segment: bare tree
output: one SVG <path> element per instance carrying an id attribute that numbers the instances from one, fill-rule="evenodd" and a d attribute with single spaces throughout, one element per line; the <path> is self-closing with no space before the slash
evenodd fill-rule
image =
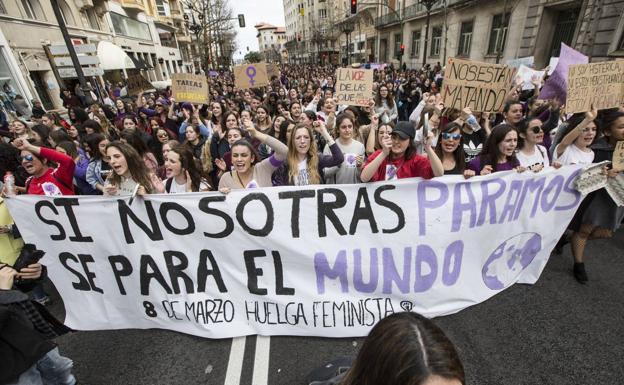
<path id="1" fill-rule="evenodd" d="M 231 57 L 236 48 L 236 36 L 237 32 L 233 22 L 233 13 L 228 0 L 184 0 L 183 3 L 186 8 L 191 11 L 190 21 L 192 22 L 189 27 L 195 34 L 197 40 L 196 45 L 205 73 L 211 68 L 211 64 L 217 65 L 226 66 L 231 62 Z"/>

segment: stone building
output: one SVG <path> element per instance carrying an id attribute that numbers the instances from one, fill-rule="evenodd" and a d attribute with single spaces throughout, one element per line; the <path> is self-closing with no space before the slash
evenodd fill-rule
<path id="1" fill-rule="evenodd" d="M 264 56 L 266 61 L 273 62 L 280 62 L 284 59 L 286 38 L 286 31 L 284 27 L 277 27 L 267 23 L 260 23 L 254 26 L 258 32 L 257 35 L 259 50 Z"/>
<path id="2" fill-rule="evenodd" d="M 105 79 L 113 82 L 140 70 L 151 82 L 168 80 L 172 73 L 191 71 L 189 58 L 182 55 L 184 44 L 177 39 L 187 34 L 177 23 L 182 20 L 182 9 L 178 0 L 57 0 L 71 39 L 74 45 L 93 44 L 97 49 L 90 56 L 96 56 L 99 63 L 94 65 L 103 70 L 103 75 L 87 78 L 96 91 L 102 90 Z M 0 0 L 0 81 L 9 92 L 0 93 L 5 108 L 10 108 L 10 100 L 13 94 L 21 94 L 29 103 L 31 99 L 40 99 L 46 109 L 62 109 L 60 94 L 62 88 L 73 88 L 78 79 L 59 73 L 57 60 L 51 56 L 50 47 L 65 44 L 50 2 L 41 0 Z"/>

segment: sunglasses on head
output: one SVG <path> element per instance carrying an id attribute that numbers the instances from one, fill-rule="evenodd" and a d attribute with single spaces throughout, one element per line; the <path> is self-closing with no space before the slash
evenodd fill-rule
<path id="1" fill-rule="evenodd" d="M 23 161 L 25 160 L 31 162 L 29 161 L 33 161 L 34 158 L 33 155 L 32 155 L 28 154 L 30 155 L 20 156 L 20 160 Z"/>
<path id="2" fill-rule="evenodd" d="M 532 127 L 532 130 L 534 134 L 537 134 L 541 132 L 542 130 L 542 126 L 540 125 L 541 126 L 536 126 Z"/>
<path id="3" fill-rule="evenodd" d="M 453 139 L 454 140 L 460 140 L 462 136 L 461 134 L 455 133 L 456 134 L 448 133 L 441 133 L 441 135 L 442 139 L 447 140 Z"/>
<path id="4" fill-rule="evenodd" d="M 169 136 L 166 134 L 158 134 L 158 137 L 161 138 L 166 138 Z"/>

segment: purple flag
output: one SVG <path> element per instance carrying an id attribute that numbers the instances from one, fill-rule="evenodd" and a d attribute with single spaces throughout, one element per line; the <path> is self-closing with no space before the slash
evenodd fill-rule
<path id="1" fill-rule="evenodd" d="M 567 96 L 567 80 L 570 65 L 581 64 L 588 64 L 588 57 L 570 47 L 563 43 L 561 43 L 560 57 L 557 65 L 552 75 L 548 78 L 540 92 L 539 99 L 549 99 L 558 98 L 561 102 L 565 103 Z"/>

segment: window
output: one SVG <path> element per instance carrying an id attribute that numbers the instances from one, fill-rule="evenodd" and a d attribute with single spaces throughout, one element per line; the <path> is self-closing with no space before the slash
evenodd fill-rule
<path id="1" fill-rule="evenodd" d="M 156 2 L 157 12 L 159 16 L 168 16 L 169 10 L 169 4 L 165 1 L 167 0 L 156 0 Z"/>
<path id="2" fill-rule="evenodd" d="M 38 0 L 21 0 L 22 5 L 24 9 L 26 18 L 31 19 L 35 19 L 46 20 L 41 6 Z"/>
<path id="3" fill-rule="evenodd" d="M 327 10 L 325 9 L 319 9 L 319 17 L 320 19 L 324 19 L 327 18 Z"/>
<path id="4" fill-rule="evenodd" d="M 419 30 L 417 31 L 412 31 L 411 54 L 410 52 L 411 57 L 419 57 L 420 55 L 420 49 L 421 31 Z"/>
<path id="5" fill-rule="evenodd" d="M 394 37 L 394 41 L 395 45 L 394 54 L 396 56 L 398 55 L 400 51 L 401 40 L 401 34 L 395 34 Z"/>
<path id="6" fill-rule="evenodd" d="M 470 53 L 474 23 L 471 19 L 471 21 L 462 22 L 460 31 L 460 35 L 458 52 L 458 56 L 463 56 L 467 57 L 470 56 Z"/>
<path id="7" fill-rule="evenodd" d="M 365 48 L 365 42 L 358 42 L 357 45 L 357 50 L 360 51 L 364 50 Z"/>
<path id="8" fill-rule="evenodd" d="M 82 10 L 81 14 L 84 24 L 90 28 L 95 30 L 99 30 L 100 28 L 98 18 L 93 9 L 87 9 L 83 11 Z"/>
<path id="9" fill-rule="evenodd" d="M 74 20 L 73 14 L 70 7 L 68 5 L 64 0 L 59 0 L 58 2 L 61 13 L 61 14 L 66 25 L 76 25 L 75 18 Z"/>
<path id="10" fill-rule="evenodd" d="M 510 16 L 509 12 L 505 15 L 501 14 L 495 15 L 493 19 L 489 42 L 488 49 L 488 55 L 496 54 L 499 52 L 504 52 Z"/>
<path id="11" fill-rule="evenodd" d="M 431 57 L 435 57 L 440 55 L 441 44 L 442 36 L 442 26 L 432 27 L 432 37 L 430 55 Z"/>

